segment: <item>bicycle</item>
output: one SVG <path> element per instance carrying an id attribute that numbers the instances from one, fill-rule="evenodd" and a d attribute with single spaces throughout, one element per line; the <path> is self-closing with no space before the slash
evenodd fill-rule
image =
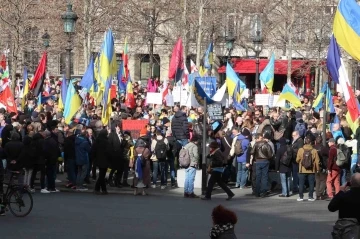
<path id="1" fill-rule="evenodd" d="M 17 176 L 21 173 L 17 171 L 8 171 L 10 172 L 10 176 L 9 183 L 3 183 L 8 186 L 7 187 L 6 192 L 3 194 L 2 201 L 0 204 L 0 206 L 4 207 L 6 211 L 10 210 L 11 213 L 16 217 L 24 217 L 28 215 L 31 211 L 33 207 L 33 199 L 31 194 L 26 187 L 18 185 L 13 182 L 16 174 Z M 28 206 L 30 207 L 26 209 L 27 205 Z"/>

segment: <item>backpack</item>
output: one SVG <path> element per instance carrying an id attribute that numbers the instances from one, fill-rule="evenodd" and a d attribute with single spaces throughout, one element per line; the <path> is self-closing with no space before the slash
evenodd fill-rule
<path id="1" fill-rule="evenodd" d="M 299 132 L 299 136 L 303 138 L 305 137 L 306 129 L 305 125 L 304 123 L 300 123 L 298 122 L 295 127 L 295 131 L 298 131 Z"/>
<path id="2" fill-rule="evenodd" d="M 182 168 L 186 168 L 189 167 L 190 163 L 190 155 L 188 149 L 187 149 L 184 147 L 183 146 L 179 153 L 179 164 Z"/>
<path id="3" fill-rule="evenodd" d="M 147 144 L 146 143 L 143 139 L 140 138 L 136 141 L 134 149 L 135 148 L 141 147 L 146 148 L 147 148 Z"/>
<path id="4" fill-rule="evenodd" d="M 347 149 L 343 150 L 339 148 L 337 148 L 336 165 L 340 167 L 344 166 L 348 161 L 347 156 Z"/>
<path id="5" fill-rule="evenodd" d="M 290 164 L 292 160 L 292 149 L 291 147 L 287 145 L 286 148 L 286 150 L 282 156 L 281 155 L 280 161 L 283 165 L 288 166 L 290 166 Z"/>
<path id="6" fill-rule="evenodd" d="M 240 139 L 237 139 L 235 143 L 235 148 L 234 152 L 236 156 L 239 156 L 243 154 L 244 152 L 243 148 L 242 147 L 242 141 L 244 140 Z"/>
<path id="7" fill-rule="evenodd" d="M 156 140 L 156 145 L 154 150 L 155 152 L 156 157 L 159 161 L 161 159 L 166 159 L 167 153 L 167 146 L 164 141 L 164 138 L 160 140 Z"/>
<path id="8" fill-rule="evenodd" d="M 333 227 L 332 236 L 332 238 L 339 239 L 348 239 L 359 238 L 360 234 L 359 236 L 360 227 L 358 222 L 356 218 L 340 218 L 342 219 L 338 219 Z"/>
<path id="9" fill-rule="evenodd" d="M 303 158 L 301 162 L 302 167 L 303 167 L 307 170 L 312 170 L 313 168 L 313 162 L 312 153 L 311 151 L 313 150 L 305 150 L 304 148 Z"/>

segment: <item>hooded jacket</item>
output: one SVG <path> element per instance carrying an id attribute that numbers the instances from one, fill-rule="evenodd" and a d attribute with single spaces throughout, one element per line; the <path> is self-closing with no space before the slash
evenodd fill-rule
<path id="1" fill-rule="evenodd" d="M 89 154 L 91 150 L 91 148 L 90 144 L 88 140 L 85 136 L 81 135 L 78 135 L 75 140 L 75 145 L 76 163 L 78 165 L 84 165 L 89 163 Z"/>
<path id="2" fill-rule="evenodd" d="M 172 132 L 173 136 L 178 140 L 187 139 L 191 138 L 190 137 L 188 125 L 188 121 L 185 113 L 181 111 L 177 111 L 179 112 L 176 112 L 172 120 L 171 127 Z"/>

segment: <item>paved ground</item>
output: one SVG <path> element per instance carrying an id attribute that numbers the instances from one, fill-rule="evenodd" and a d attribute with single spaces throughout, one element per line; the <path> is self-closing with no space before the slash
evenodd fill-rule
<path id="1" fill-rule="evenodd" d="M 74 238 L 78 239 L 105 238 L 164 239 L 169 238 L 173 239 L 208 238 L 208 233 L 211 226 L 211 209 L 220 203 L 232 209 L 237 213 L 239 221 L 236 227 L 237 237 L 243 239 L 278 238 L 302 238 L 313 239 L 330 238 L 330 232 L 337 215 L 326 210 L 328 202 L 324 201 L 297 203 L 294 197 L 290 199 L 281 199 L 275 196 L 263 199 L 256 199 L 249 195 L 252 190 L 234 190 L 237 196 L 230 202 L 225 201 L 226 195 L 220 190 L 215 191 L 212 201 L 203 201 L 196 199 L 185 199 L 181 197 L 182 189 L 170 190 L 165 191 L 149 189 L 151 196 L 131 196 L 129 190 L 114 190 L 115 194 L 104 196 L 98 196 L 88 193 L 68 193 L 64 192 L 46 195 L 38 193 L 34 194 L 34 208 L 31 214 L 25 218 L 16 218 L 9 214 L 5 217 L 0 217 L 0 238 L 5 239 L 9 238 L 40 239 L 55 239 Z"/>

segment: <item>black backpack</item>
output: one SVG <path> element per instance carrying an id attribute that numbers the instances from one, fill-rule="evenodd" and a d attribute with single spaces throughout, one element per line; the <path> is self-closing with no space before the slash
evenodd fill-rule
<path id="1" fill-rule="evenodd" d="M 302 167 L 303 167 L 307 170 L 312 170 L 313 168 L 313 162 L 312 153 L 312 149 L 310 150 L 305 150 L 304 148 L 303 158 L 301 162 Z"/>
<path id="2" fill-rule="evenodd" d="M 160 140 L 156 140 L 155 153 L 157 159 L 159 160 L 166 159 L 167 153 L 167 146 L 164 141 L 164 138 Z"/>
<path id="3" fill-rule="evenodd" d="M 286 148 L 286 150 L 282 156 L 281 155 L 280 161 L 283 165 L 288 166 L 286 167 L 290 166 L 292 159 L 292 149 L 291 147 L 287 145 Z"/>

